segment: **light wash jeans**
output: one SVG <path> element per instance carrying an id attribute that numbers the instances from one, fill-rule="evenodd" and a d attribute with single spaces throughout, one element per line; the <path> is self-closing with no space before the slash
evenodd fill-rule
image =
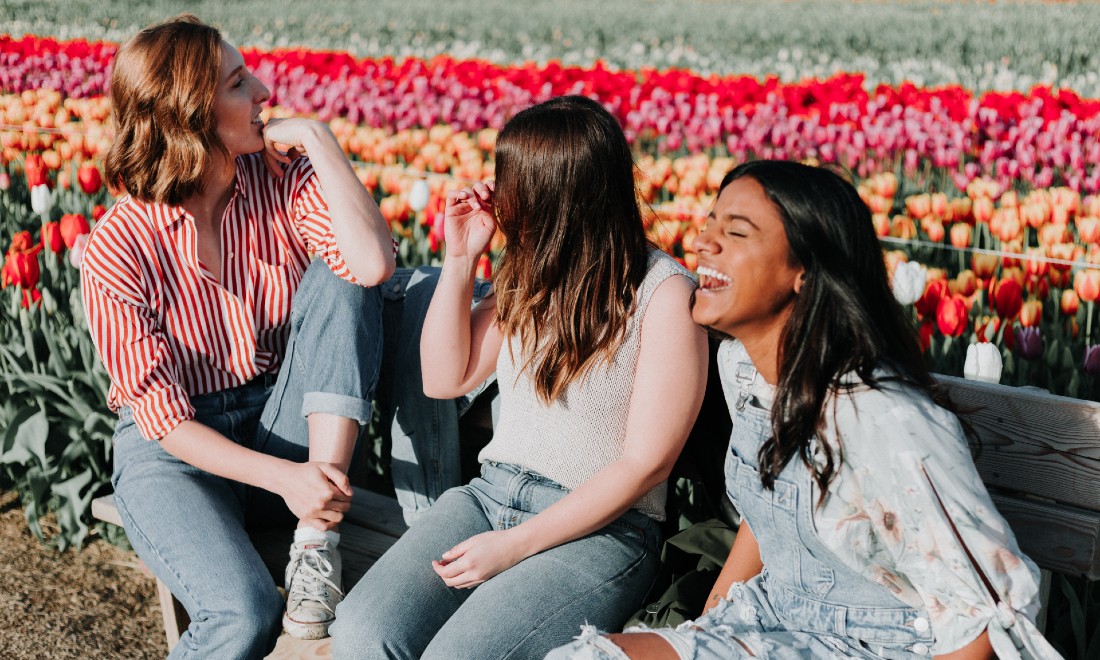
<path id="1" fill-rule="evenodd" d="M 169 657 L 224 658 L 261 658 L 272 650 L 279 634 L 283 603 L 273 579 L 249 539 L 245 528 L 294 524 L 295 518 L 278 495 L 215 476 L 186 464 L 140 434 L 129 409 L 123 408 L 114 434 L 114 495 L 129 540 L 143 561 L 187 609 L 192 622 Z M 308 458 L 307 415 L 314 412 L 330 413 L 368 422 L 382 351 L 382 299 L 377 288 L 368 289 L 340 280 L 319 260 L 308 268 L 292 302 L 290 342 L 278 376 L 264 375 L 243 386 L 192 398 L 197 420 L 250 449 L 300 462 Z"/>
<path id="2" fill-rule="evenodd" d="M 660 529 L 657 523 L 634 509 L 596 532 L 532 556 L 473 589 L 449 589 L 433 571 L 431 561 L 456 544 L 480 533 L 517 526 L 566 496 L 569 491 L 552 480 L 509 464 L 483 463 L 481 476 L 466 486 L 448 490 L 367 573 L 339 606 L 332 629 L 334 658 L 424 658 L 493 660 L 497 658 L 541 658 L 549 649 L 569 641 L 585 622 L 607 629 L 618 629 L 640 605 L 654 578 L 659 560 Z"/>
<path id="3" fill-rule="evenodd" d="M 440 268 L 423 267 L 415 269 L 400 269 L 380 287 L 385 302 L 383 316 L 385 329 L 381 374 L 378 389 L 378 402 L 383 432 L 391 442 L 391 466 L 396 495 L 406 522 L 410 525 L 449 488 L 461 485 L 459 434 L 459 418 L 480 394 L 494 386 L 495 378 L 491 377 L 471 393 L 457 399 L 431 399 L 423 395 L 423 381 L 431 378 L 431 366 L 423 370 L 420 360 L 420 341 L 423 322 L 439 276 Z M 474 286 L 473 305 L 489 294 L 492 283 L 479 279 Z"/>

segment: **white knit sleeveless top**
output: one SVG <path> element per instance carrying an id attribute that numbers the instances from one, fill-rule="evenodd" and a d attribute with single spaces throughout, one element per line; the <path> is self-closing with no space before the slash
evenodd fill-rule
<path id="1" fill-rule="evenodd" d="M 622 455 L 626 433 L 626 423 L 640 349 L 642 323 L 647 306 L 658 286 L 671 276 L 682 275 L 691 278 L 691 274 L 670 256 L 658 250 L 651 250 L 646 275 L 637 291 L 635 312 L 629 319 L 623 341 L 611 360 L 595 364 L 582 379 L 571 383 L 559 398 L 548 404 L 539 399 L 527 371 L 517 373 L 526 360 L 518 336 L 507 338 L 497 360 L 497 380 L 500 391 L 500 414 L 491 442 L 479 453 L 479 460 L 513 464 L 551 479 L 572 491 Z M 642 497 L 633 507 L 654 519 L 663 521 L 667 485 L 662 483 Z"/>

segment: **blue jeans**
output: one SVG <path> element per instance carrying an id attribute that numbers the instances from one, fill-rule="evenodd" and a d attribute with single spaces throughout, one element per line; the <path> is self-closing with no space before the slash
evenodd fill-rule
<path id="1" fill-rule="evenodd" d="M 423 321 L 439 278 L 439 268 L 423 267 L 415 269 L 402 269 L 380 286 L 385 303 L 383 314 L 385 328 L 381 375 L 378 388 L 378 403 L 382 421 L 382 431 L 391 441 L 391 466 L 396 495 L 406 522 L 410 525 L 449 488 L 461 485 L 459 434 L 459 418 L 469 407 L 477 396 L 494 383 L 494 378 L 489 379 L 474 391 L 458 399 L 432 399 L 423 395 L 423 378 L 431 378 L 431 369 L 422 370 L 420 359 L 420 340 Z M 473 301 L 474 305 L 489 294 L 490 281 L 480 280 L 475 285 Z"/>
<path id="2" fill-rule="evenodd" d="M 466 486 L 448 490 L 366 574 L 338 607 L 336 621 L 332 628 L 334 658 L 435 658 L 448 659 L 542 658 L 549 649 L 569 641 L 583 623 L 617 630 L 640 605 L 656 574 L 660 533 L 657 523 L 633 509 L 597 532 L 534 555 L 473 589 L 449 589 L 432 570 L 431 561 L 458 543 L 476 534 L 517 526 L 569 494 L 564 487 L 540 475 L 506 464 L 484 463 L 481 476 Z"/>
<path id="3" fill-rule="evenodd" d="M 273 649 L 279 634 L 283 604 L 274 580 L 249 539 L 245 528 L 294 524 L 295 519 L 279 495 L 219 477 L 182 462 L 140 434 L 129 409 L 123 408 L 114 434 L 114 495 L 128 538 L 140 557 L 186 608 L 192 622 L 169 657 L 261 658 Z M 300 462 L 308 459 L 308 414 L 320 411 L 368 422 L 382 350 L 382 300 L 378 290 L 351 285 L 332 274 L 320 260 L 308 268 L 292 302 L 290 338 L 278 376 L 264 375 L 242 386 L 191 398 L 197 420 L 249 449 Z"/>

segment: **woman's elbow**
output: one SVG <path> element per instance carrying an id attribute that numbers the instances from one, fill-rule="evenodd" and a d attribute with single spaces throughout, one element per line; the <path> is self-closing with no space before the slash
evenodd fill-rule
<path id="1" fill-rule="evenodd" d="M 352 274 L 361 285 L 369 287 L 376 287 L 388 279 L 395 273 L 396 267 L 394 256 L 390 255 L 381 259 L 373 259 L 366 263 L 354 264 L 348 263 L 348 267 Z"/>

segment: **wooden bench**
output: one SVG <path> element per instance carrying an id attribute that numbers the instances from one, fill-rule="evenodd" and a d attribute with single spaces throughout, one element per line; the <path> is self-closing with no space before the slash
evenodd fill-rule
<path id="1" fill-rule="evenodd" d="M 1010 523 L 1024 552 L 1043 569 L 1044 593 L 1050 586 L 1050 570 L 1095 580 L 1100 577 L 1100 404 L 1050 395 L 1045 391 L 981 383 L 950 377 L 939 377 L 982 443 L 974 461 L 999 510 Z M 341 530 L 345 585 L 350 588 L 406 528 L 396 500 L 356 488 L 352 509 Z M 280 584 L 290 541 L 289 533 L 254 537 L 257 546 L 276 579 Z M 170 649 L 188 624 L 187 613 L 158 580 L 158 590 Z M 303 642 L 282 635 L 272 658 L 313 658 L 329 656 L 329 640 Z M 121 525 L 110 495 L 93 502 L 93 515 L 101 520 Z"/>

